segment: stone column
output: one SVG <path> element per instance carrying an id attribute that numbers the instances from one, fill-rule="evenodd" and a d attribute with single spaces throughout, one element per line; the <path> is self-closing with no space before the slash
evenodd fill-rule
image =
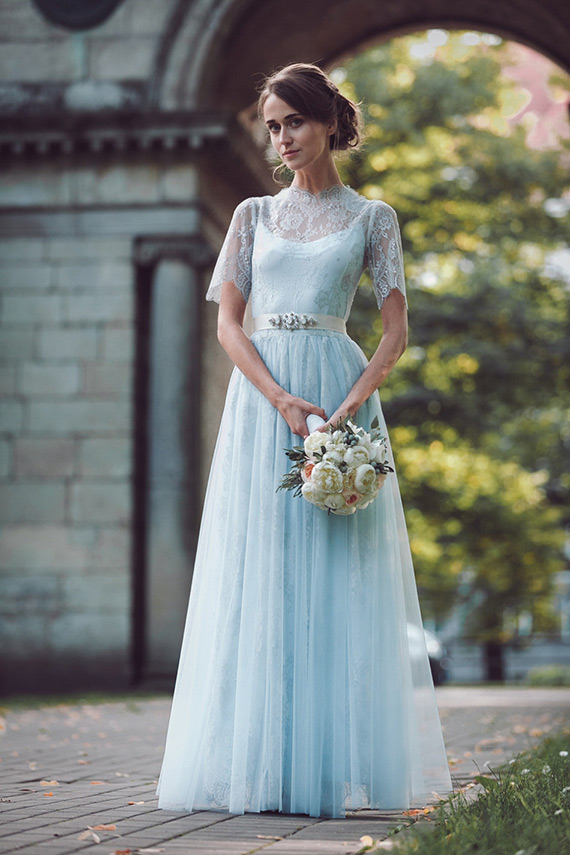
<path id="1" fill-rule="evenodd" d="M 179 655 L 192 575 L 198 526 L 200 438 L 200 332 L 201 268 L 211 259 L 207 247 L 188 240 L 148 242 L 139 245 L 139 261 L 154 261 L 149 306 L 147 443 L 144 548 L 144 567 L 138 569 L 144 576 L 139 606 L 144 612 L 144 655 L 142 663 L 142 677 L 152 680 L 173 676 Z"/>

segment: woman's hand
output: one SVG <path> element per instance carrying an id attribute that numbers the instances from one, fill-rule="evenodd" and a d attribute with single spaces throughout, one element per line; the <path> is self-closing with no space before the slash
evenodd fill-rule
<path id="1" fill-rule="evenodd" d="M 309 434 L 306 423 L 306 419 L 309 414 L 313 413 L 326 420 L 326 412 L 322 409 L 301 398 L 285 393 L 280 401 L 276 403 L 276 407 L 289 426 L 293 433 L 305 439 Z"/>

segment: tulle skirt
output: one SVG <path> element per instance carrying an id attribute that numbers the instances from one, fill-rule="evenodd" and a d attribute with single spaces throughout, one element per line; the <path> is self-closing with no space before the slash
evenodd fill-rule
<path id="1" fill-rule="evenodd" d="M 160 808 L 180 810 L 274 811 L 337 817 L 354 808 L 407 808 L 448 791 L 451 786 L 424 639 L 405 523 L 395 474 L 389 475 L 375 502 L 351 516 L 329 515 L 291 493 L 275 490 L 290 464 L 283 450 L 302 443 L 268 401 L 236 368 L 232 375 L 215 450 L 204 507 L 185 632 L 158 791 Z M 286 389 L 333 412 L 366 366 L 365 354 L 346 334 L 321 330 L 293 331 L 261 330 L 251 338 L 274 378 Z M 367 428 L 375 415 L 384 423 L 377 392 L 359 410 L 357 422 Z"/>

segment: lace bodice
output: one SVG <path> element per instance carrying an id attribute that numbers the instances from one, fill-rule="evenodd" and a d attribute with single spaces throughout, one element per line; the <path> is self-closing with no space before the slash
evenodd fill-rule
<path id="1" fill-rule="evenodd" d="M 384 202 L 367 200 L 348 187 L 336 185 L 315 195 L 296 187 L 289 187 L 276 195 L 247 199 L 237 207 L 217 262 L 206 299 L 220 301 L 222 282 L 233 281 L 246 301 L 251 297 L 253 317 L 270 312 L 311 312 L 333 315 L 347 319 L 359 280 L 365 267 L 369 268 L 379 308 L 394 287 L 406 297 L 400 233 L 395 212 Z"/>

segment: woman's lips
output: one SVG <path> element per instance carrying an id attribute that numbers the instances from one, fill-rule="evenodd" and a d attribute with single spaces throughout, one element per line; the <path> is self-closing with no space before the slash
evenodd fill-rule
<path id="1" fill-rule="evenodd" d="M 291 151 L 286 151 L 283 153 L 283 157 L 285 158 L 290 157 L 298 153 L 298 150 L 289 150 Z"/>

